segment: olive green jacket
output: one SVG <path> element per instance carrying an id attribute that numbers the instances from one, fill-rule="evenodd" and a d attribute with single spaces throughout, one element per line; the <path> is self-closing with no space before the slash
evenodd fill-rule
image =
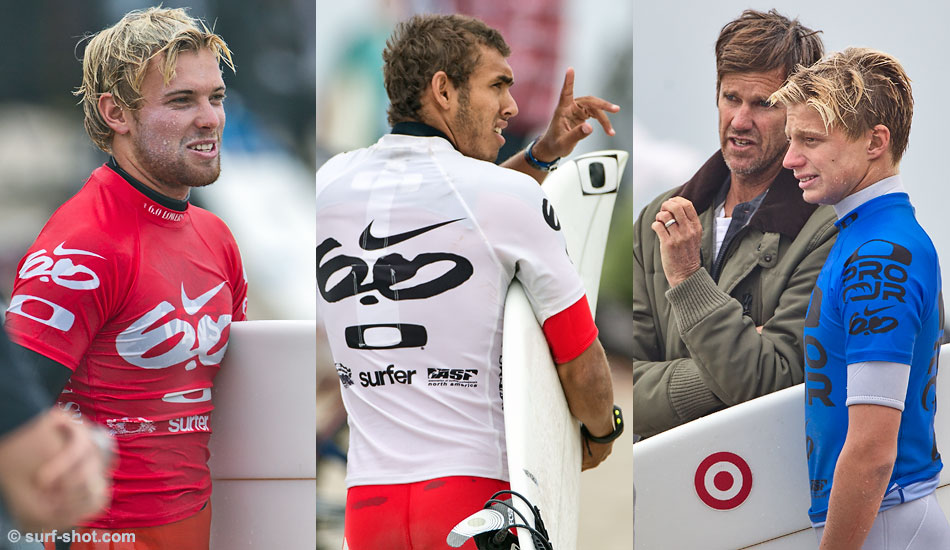
<path id="1" fill-rule="evenodd" d="M 748 224 L 730 244 L 718 283 L 709 275 L 714 257 L 713 230 L 717 195 L 730 173 L 719 151 L 683 186 L 661 195 L 644 209 L 635 223 L 633 253 L 633 412 L 628 418 L 634 432 L 647 437 L 709 413 L 803 382 L 802 339 L 803 324 L 812 289 L 837 232 L 833 208 L 806 204 L 791 172 L 783 169 Z M 676 194 L 692 201 L 703 227 L 702 268 L 671 290 L 662 267 L 658 237 L 650 227 L 662 203 Z"/>

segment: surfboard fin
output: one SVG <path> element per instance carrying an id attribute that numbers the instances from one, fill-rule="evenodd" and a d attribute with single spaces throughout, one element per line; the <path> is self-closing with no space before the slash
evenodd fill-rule
<path id="1" fill-rule="evenodd" d="M 508 529 L 515 524 L 513 512 L 499 505 L 492 505 L 473 514 L 455 526 L 449 534 L 445 542 L 454 548 L 460 547 L 470 538 L 474 538 L 478 550 L 518 550 L 517 539 Z"/>
<path id="2" fill-rule="evenodd" d="M 453 549 L 462 546 L 468 539 L 473 538 L 478 550 L 520 550 L 518 538 L 511 529 L 520 528 L 525 529 L 531 534 L 534 550 L 554 550 L 540 515 L 540 510 L 520 494 L 512 491 L 502 491 L 495 494 L 486 503 L 484 508 L 468 517 L 454 527 L 445 540 Z M 500 500 L 496 498 L 504 494 L 510 494 L 521 499 L 532 511 L 534 527 L 530 526 L 524 515 L 513 506 L 511 499 Z"/>

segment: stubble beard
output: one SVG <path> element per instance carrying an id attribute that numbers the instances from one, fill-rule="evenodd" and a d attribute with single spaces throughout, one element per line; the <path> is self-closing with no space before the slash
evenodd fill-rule
<path id="1" fill-rule="evenodd" d="M 752 176 L 761 174 L 774 167 L 776 163 L 780 163 L 786 151 L 786 147 L 782 147 L 773 155 L 766 157 L 765 154 L 757 159 L 753 159 L 752 162 L 744 166 L 737 166 L 724 152 L 723 157 L 724 161 L 731 173 L 743 176 Z"/>
<path id="2" fill-rule="evenodd" d="M 137 137 L 133 141 L 133 145 L 142 170 L 152 178 L 169 187 L 203 187 L 214 183 L 220 175 L 220 140 L 217 141 L 218 154 L 211 165 L 201 168 L 189 167 L 185 157 L 187 153 L 180 150 L 176 153 L 170 153 L 163 150 L 155 151 Z"/>
<path id="3" fill-rule="evenodd" d="M 454 122 L 456 130 L 456 136 L 463 135 L 469 138 L 473 138 L 470 143 L 466 143 L 464 147 L 468 151 L 462 150 L 464 144 L 458 143 L 459 149 L 464 155 L 481 160 L 491 162 L 495 161 L 498 154 L 496 149 L 494 153 L 488 152 L 483 152 L 478 149 L 478 144 L 480 136 L 478 125 L 472 113 L 469 99 L 467 89 L 462 88 L 459 99 L 459 109 L 455 117 Z"/>

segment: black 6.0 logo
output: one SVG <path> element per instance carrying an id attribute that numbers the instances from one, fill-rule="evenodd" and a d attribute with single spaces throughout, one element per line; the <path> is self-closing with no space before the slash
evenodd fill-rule
<path id="1" fill-rule="evenodd" d="M 331 251 L 343 245 L 330 236 L 316 247 L 317 275 L 317 287 L 323 299 L 331 303 L 362 294 L 360 304 L 373 305 L 379 301 L 372 291 L 387 299 L 395 301 L 430 298 L 459 286 L 473 275 L 473 266 L 469 260 L 456 254 L 441 252 L 423 253 L 409 259 L 397 253 L 388 254 L 377 259 L 371 268 L 362 258 L 342 254 L 323 260 Z M 427 343 L 427 333 L 424 326 L 406 323 L 390 324 L 358 325 L 346 327 L 345 338 L 349 347 L 357 349 L 384 349 L 420 347 Z M 372 236 L 372 221 L 361 234 L 358 240 L 361 248 L 365 250 L 378 250 L 407 240 L 442 226 L 460 220 L 451 220 L 402 233 L 383 237 Z M 382 345 L 370 344 L 365 337 L 366 332 L 374 329 L 389 329 L 399 332 L 399 340 Z M 449 262 L 452 267 L 434 279 L 423 279 L 408 287 L 405 283 L 413 283 L 422 268 L 440 262 Z M 330 287 L 329 280 L 342 271 L 342 278 Z M 371 270 L 372 278 L 366 281 Z"/>

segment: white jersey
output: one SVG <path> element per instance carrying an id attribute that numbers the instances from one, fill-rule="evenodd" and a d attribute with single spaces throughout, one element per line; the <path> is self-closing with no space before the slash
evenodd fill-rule
<path id="1" fill-rule="evenodd" d="M 559 224 L 539 185 L 526 175 L 462 155 L 444 138 L 389 134 L 369 148 L 339 155 L 327 162 L 317 174 L 317 276 L 319 313 L 325 324 L 348 415 L 350 429 L 347 486 L 408 483 L 455 474 L 508 480 L 501 383 L 501 355 L 503 311 L 508 286 L 515 276 L 522 282 L 539 323 L 561 312 L 585 296 L 583 285 L 568 257 Z"/>

